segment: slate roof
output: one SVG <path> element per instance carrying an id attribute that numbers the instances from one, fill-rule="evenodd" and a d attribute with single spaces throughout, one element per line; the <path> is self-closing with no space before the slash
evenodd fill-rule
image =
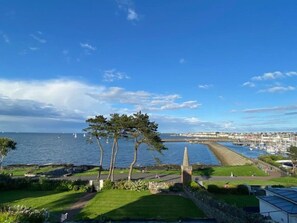
<path id="1" fill-rule="evenodd" d="M 297 189 L 295 188 L 268 188 L 267 190 L 275 194 L 276 195 L 270 196 L 259 196 L 258 198 L 281 210 L 286 212 L 290 214 L 297 214 Z"/>

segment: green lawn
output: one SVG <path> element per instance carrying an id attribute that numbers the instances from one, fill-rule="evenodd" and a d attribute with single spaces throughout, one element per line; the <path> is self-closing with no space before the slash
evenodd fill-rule
<path id="1" fill-rule="evenodd" d="M 24 205 L 28 207 L 31 207 L 40 209 L 44 208 L 48 209 L 51 215 L 51 220 L 57 220 L 61 213 L 63 212 L 76 201 L 81 197 L 83 193 L 71 191 L 67 192 L 43 191 L 31 191 L 19 190 L 10 191 L 0 192 L 0 204 L 15 205 Z"/>
<path id="2" fill-rule="evenodd" d="M 98 219 L 103 216 L 107 218 L 115 220 L 126 219 L 151 219 L 176 220 L 182 218 L 195 218 L 204 217 L 204 214 L 189 200 L 180 196 L 166 195 L 152 195 L 147 191 L 141 192 L 118 190 L 106 190 L 99 193 L 93 198 L 81 212 L 77 218 L 82 218 Z"/>
<path id="3" fill-rule="evenodd" d="M 253 165 L 244 165 L 242 166 L 225 166 L 209 167 L 202 170 L 197 170 L 193 171 L 193 175 L 210 176 L 230 176 L 232 172 L 234 176 L 253 176 L 251 175 L 258 176 L 267 176 L 267 174 L 266 173 L 255 166 Z"/>
<path id="4" fill-rule="evenodd" d="M 247 207 L 258 207 L 259 205 L 258 198 L 257 200 L 256 196 L 248 195 L 230 195 L 216 194 L 215 197 L 226 202 L 227 203 L 235 206 L 240 208 Z"/>

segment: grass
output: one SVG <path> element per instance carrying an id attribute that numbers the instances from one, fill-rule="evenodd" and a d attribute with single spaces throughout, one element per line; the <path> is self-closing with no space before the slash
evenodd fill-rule
<path id="1" fill-rule="evenodd" d="M 195 175 L 208 176 L 230 176 L 232 172 L 234 176 L 253 176 L 251 175 L 258 176 L 267 176 L 267 174 L 266 173 L 255 166 L 253 165 L 245 165 L 241 166 L 224 166 L 212 167 L 208 167 L 204 169 L 200 170 L 195 170 L 193 174 Z"/>
<path id="2" fill-rule="evenodd" d="M 31 191 L 19 190 L 10 191 L 0 192 L 0 204 L 11 205 L 24 205 L 28 207 L 36 208 L 40 209 L 44 208 L 49 210 L 51 215 L 51 220 L 57 220 L 61 213 L 65 212 L 65 210 L 81 197 L 83 193 L 71 191 L 67 192 L 43 191 Z"/>
<path id="3" fill-rule="evenodd" d="M 165 195 L 152 195 L 147 191 L 141 192 L 118 190 L 106 190 L 96 195 L 81 212 L 78 217 L 82 219 L 86 218 L 95 219 L 99 219 L 103 216 L 106 218 L 115 220 L 132 219 L 151 219 L 174 220 L 182 218 L 197 218 L 204 217 L 204 214 L 197 208 L 193 202 L 181 196 Z"/>
<path id="4" fill-rule="evenodd" d="M 215 197 L 226 202 L 227 203 L 235 206 L 239 208 L 250 207 L 258 207 L 259 205 L 258 198 L 257 200 L 256 196 L 248 195 L 230 195 L 216 194 Z"/>
<path id="5" fill-rule="evenodd" d="M 238 185 L 242 184 L 255 185 L 266 186 L 277 185 L 281 185 L 286 187 L 290 187 L 297 186 L 297 178 L 295 177 L 282 177 L 278 178 L 275 178 L 267 180 L 239 180 L 233 179 L 229 181 L 227 181 L 230 187 L 235 187 Z M 204 186 L 206 186 L 212 184 L 223 187 L 226 183 L 226 180 L 222 181 L 218 181 L 207 180 L 203 181 Z"/>

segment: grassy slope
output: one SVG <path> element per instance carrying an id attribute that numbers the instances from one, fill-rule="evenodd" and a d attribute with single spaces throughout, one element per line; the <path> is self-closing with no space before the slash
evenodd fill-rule
<path id="1" fill-rule="evenodd" d="M 52 217 L 52 219 L 57 219 L 62 212 L 63 212 L 83 195 L 81 194 L 83 193 L 71 191 L 67 192 L 43 191 L 35 191 L 16 190 L 10 191 L 0 192 L 0 204 L 19 205 L 24 205 L 28 207 L 39 208 L 37 209 L 45 208 L 49 210 Z"/>
<path id="2" fill-rule="evenodd" d="M 164 195 L 151 195 L 148 191 L 140 192 L 116 190 L 108 190 L 97 194 L 95 198 L 89 202 L 87 206 L 80 212 L 79 218 L 83 218 L 88 217 L 92 219 L 100 218 L 100 214 L 112 219 L 122 219 L 126 218 L 133 219 L 150 219 L 154 218 L 170 220 L 175 220 L 181 218 L 190 218 L 203 217 L 204 215 L 191 201 L 180 196 Z"/>

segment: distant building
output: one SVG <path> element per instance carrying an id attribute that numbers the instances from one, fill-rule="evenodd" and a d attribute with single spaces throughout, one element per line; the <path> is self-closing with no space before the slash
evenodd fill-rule
<path id="1" fill-rule="evenodd" d="M 259 196 L 258 199 L 259 199 L 260 213 L 265 216 L 270 216 L 275 222 L 284 223 L 297 223 L 297 188 L 272 188 L 270 187 L 266 189 L 266 196 Z"/>

